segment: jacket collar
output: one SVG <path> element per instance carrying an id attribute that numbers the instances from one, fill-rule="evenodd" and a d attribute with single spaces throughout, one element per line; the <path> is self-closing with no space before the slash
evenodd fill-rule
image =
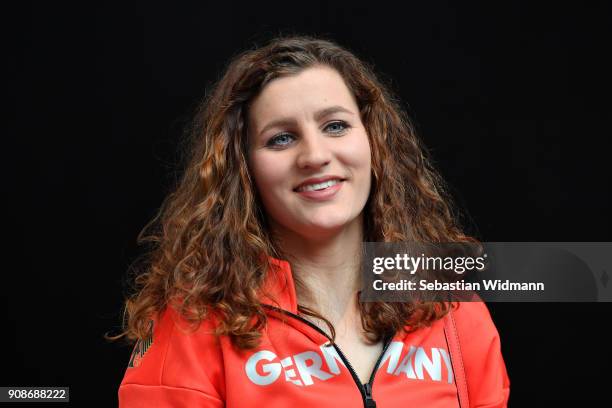
<path id="1" fill-rule="evenodd" d="M 269 256 L 270 269 L 266 278 L 260 300 L 262 304 L 282 309 L 298 316 L 297 305 L 297 299 L 294 280 L 293 277 L 291 267 L 288 261 L 275 258 Z M 398 338 L 400 342 L 409 334 L 404 330 L 402 338 Z M 327 336 L 323 335 L 321 339 L 317 337 L 317 341 L 322 340 L 328 340 Z M 387 342 L 398 337 L 392 336 L 385 340 Z"/>
<path id="2" fill-rule="evenodd" d="M 262 304 L 264 304 L 275 307 L 297 314 L 297 299 L 294 280 L 292 274 L 291 266 L 288 261 L 279 259 L 269 256 L 268 259 L 270 264 L 270 268 L 263 286 L 263 290 L 261 300 Z"/>

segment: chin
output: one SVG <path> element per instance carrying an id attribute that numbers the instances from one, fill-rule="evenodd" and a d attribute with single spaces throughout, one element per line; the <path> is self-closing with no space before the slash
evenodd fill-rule
<path id="1" fill-rule="evenodd" d="M 306 230 L 312 233 L 316 233 L 320 235 L 326 235 L 338 232 L 345 228 L 349 227 L 356 219 L 351 219 L 335 217 L 334 218 L 322 219 L 313 220 L 305 225 Z"/>

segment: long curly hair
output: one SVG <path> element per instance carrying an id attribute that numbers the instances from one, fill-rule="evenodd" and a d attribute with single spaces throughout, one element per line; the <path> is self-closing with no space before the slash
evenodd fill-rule
<path id="1" fill-rule="evenodd" d="M 372 67 L 348 50 L 327 39 L 294 35 L 277 37 L 264 46 L 245 51 L 235 56 L 199 106 L 188 132 L 187 152 L 184 172 L 153 218 L 138 235 L 139 244 L 150 243 L 151 248 L 144 257 L 134 280 L 133 292 L 125 301 L 122 333 L 106 338 L 114 340 L 125 337 L 130 343 L 146 337 L 150 329 L 151 316 L 170 306 L 175 307 L 185 320 L 197 326 L 205 318 L 215 316 L 217 335 L 227 335 L 239 349 L 250 349 L 257 346 L 267 318 L 261 299 L 261 288 L 271 268 L 269 257 L 281 258 L 280 250 L 271 239 L 265 212 L 251 177 L 247 161 L 247 116 L 249 104 L 267 84 L 277 78 L 296 74 L 317 64 L 331 67 L 341 75 L 356 100 L 371 145 L 372 185 L 364 211 L 364 241 L 387 242 L 476 242 L 463 233 L 442 179 L 434 168 L 407 115 L 399 101 L 374 73 Z M 451 305 L 445 302 L 400 303 L 373 302 L 360 304 L 361 320 L 369 342 L 375 342 L 399 330 L 411 331 L 430 324 L 447 313 Z M 316 311 L 300 306 L 299 312 L 322 319 L 330 327 L 332 342 L 335 337 L 334 326 Z M 294 277 L 296 285 L 302 285 L 298 278 Z"/>

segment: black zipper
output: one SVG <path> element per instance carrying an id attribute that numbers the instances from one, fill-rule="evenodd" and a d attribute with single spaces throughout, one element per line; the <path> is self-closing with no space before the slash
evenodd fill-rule
<path id="1" fill-rule="evenodd" d="M 334 342 L 333 346 L 349 371 L 360 391 L 365 408 L 376 408 L 376 403 L 372 395 L 372 388 L 376 372 L 384 355 L 392 340 L 393 336 L 389 336 L 385 339 L 385 343 L 382 351 L 378 358 L 367 384 L 362 383 L 354 369 L 346 357 Z M 276 311 L 294 318 L 306 324 L 324 336 L 331 342 L 332 339 L 321 329 L 313 323 L 306 319 L 293 313 L 270 305 L 264 304 L 264 306 Z"/>
<path id="2" fill-rule="evenodd" d="M 388 336 L 385 340 L 384 339 L 385 343 L 382 351 L 375 365 L 370 377 L 369 381 L 364 386 L 365 395 L 365 399 L 364 404 L 366 408 L 376 408 L 376 403 L 372 395 L 372 389 L 375 376 L 381 361 L 389 346 L 393 337 L 394 336 Z"/>

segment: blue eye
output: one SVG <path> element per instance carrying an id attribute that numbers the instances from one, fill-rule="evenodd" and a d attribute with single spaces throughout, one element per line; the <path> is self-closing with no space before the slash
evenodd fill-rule
<path id="1" fill-rule="evenodd" d="M 326 126 L 326 129 L 334 128 L 337 130 L 331 130 L 331 133 L 340 134 L 344 133 L 350 126 L 345 122 L 343 121 L 334 121 L 336 122 L 332 122 Z"/>
<path id="2" fill-rule="evenodd" d="M 273 147 L 278 146 L 284 146 L 290 143 L 291 139 L 293 139 L 293 136 L 287 133 L 282 133 L 272 138 L 266 143 L 268 144 L 265 145 Z"/>

